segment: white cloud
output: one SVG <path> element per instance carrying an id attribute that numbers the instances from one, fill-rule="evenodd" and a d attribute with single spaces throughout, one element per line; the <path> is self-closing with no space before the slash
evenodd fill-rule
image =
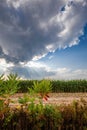
<path id="1" fill-rule="evenodd" d="M 71 71 L 69 69 L 65 68 L 59 68 L 56 70 L 40 63 L 36 62 L 35 61 L 44 57 L 50 52 L 54 52 L 57 49 L 69 47 L 71 47 L 78 44 L 80 40 L 79 37 L 84 34 L 83 29 L 85 25 L 87 22 L 87 1 L 85 0 L 32 0 L 4 0 L 0 2 L 0 51 L 1 60 L 0 66 L 2 70 L 4 72 L 10 69 L 11 67 L 14 71 L 19 69 L 21 71 L 20 67 L 16 66 L 20 64 L 21 68 L 25 69 L 27 67 L 26 72 L 28 68 L 33 68 L 35 72 L 36 73 L 43 72 L 43 76 L 47 75 L 48 76 L 62 78 L 67 78 L 72 75 L 73 79 L 75 76 L 76 78 L 78 73 L 82 75 L 81 76 L 85 77 L 87 75 L 82 73 L 82 69 L 78 72 Z M 53 57 L 49 57 L 50 60 Z M 64 10 L 61 9 L 64 7 Z M 34 71 L 33 74 L 34 76 Z"/>
<path id="2" fill-rule="evenodd" d="M 44 55 L 38 55 L 33 57 L 32 60 L 32 61 L 36 61 L 46 56 L 46 54 L 42 54 Z"/>
<path id="3" fill-rule="evenodd" d="M 0 69 L 0 74 L 5 73 L 5 75 L 9 74 L 10 72 L 17 73 L 18 73 L 19 76 L 25 79 L 41 79 L 46 78 L 58 80 L 64 80 L 79 79 L 87 79 L 87 69 L 79 69 L 73 70 L 70 68 L 65 68 L 67 67 L 61 68 L 56 68 L 56 69 L 49 66 L 47 64 L 36 61 L 31 61 L 25 64 L 22 64 L 22 63 L 19 65 L 15 66 L 11 63 L 7 64 L 5 60 L 4 59 L 0 59 L 0 64 L 1 62 Z"/>
<path id="4" fill-rule="evenodd" d="M 58 18 L 61 23 L 62 30 L 60 30 L 62 31 L 58 33 L 58 37 L 63 38 L 63 40 L 61 40 L 63 44 L 62 43 L 61 47 L 66 46 L 66 45 L 72 47 L 70 46 L 75 45 L 79 43 L 79 36 L 83 34 L 83 27 L 85 24 L 86 22 L 87 24 L 87 16 L 84 16 L 84 14 L 86 11 L 87 5 L 85 4 L 84 6 L 86 7 L 82 8 L 82 3 L 84 3 L 84 0 L 82 1 L 73 1 L 73 5 L 72 3 L 70 6 L 68 2 L 67 5 L 65 7 L 65 11 L 63 11 L 58 14 Z"/>
<path id="5" fill-rule="evenodd" d="M 14 64 L 12 63 L 8 63 L 4 60 L 6 59 L 1 58 L 0 61 L 0 74 L 5 73 L 5 74 L 8 73 L 9 69 L 8 71 L 8 68 L 13 67 L 14 67 Z"/>
<path id="6" fill-rule="evenodd" d="M 48 67 L 44 64 L 39 63 L 41 62 L 29 61 L 31 62 L 28 62 L 25 66 L 32 68 L 46 68 Z"/>
<path id="7" fill-rule="evenodd" d="M 48 76 L 50 77 L 48 78 L 59 80 L 57 79 L 62 80 L 66 80 L 79 79 L 86 79 L 87 81 L 87 69 L 71 70 L 73 69 L 63 68 L 59 68 L 61 69 L 57 69 L 55 75 Z"/>
<path id="8" fill-rule="evenodd" d="M 17 9 L 22 5 L 20 4 L 24 4 L 24 3 L 28 1 L 26 0 L 7 0 L 7 2 L 8 6 L 12 6 L 16 9 Z"/>
<path id="9" fill-rule="evenodd" d="M 9 64 L 5 61 L 6 60 L 2 58 L 1 60 L 0 58 L 0 65 L 4 68 L 5 66 L 5 68 L 9 67 L 13 67 L 15 65 L 13 63 L 9 63 Z"/>
<path id="10" fill-rule="evenodd" d="M 43 65 L 43 63 L 31 61 L 32 62 L 30 62 L 24 66 L 29 68 L 26 69 L 28 69 L 32 68 L 30 69 L 34 71 L 32 72 L 31 73 L 32 80 L 33 79 L 37 78 L 35 79 L 41 79 L 46 78 L 58 80 L 59 79 L 60 80 L 64 80 L 79 79 L 87 79 L 87 69 L 79 69 L 73 70 L 69 68 L 55 68 L 57 69 L 53 68 L 52 68 L 44 63 Z M 35 77 L 34 75 L 35 73 Z"/>
<path id="11" fill-rule="evenodd" d="M 83 33 L 83 29 L 85 25 L 87 22 L 87 11 L 87 4 L 86 0 L 72 0 L 74 1 L 66 0 L 54 0 L 56 1 L 50 0 L 24 0 L 6 0 L 1 3 L 0 4 L 1 9 L 0 22 L 0 41 L 1 39 L 0 45 L 2 48 L 4 53 L 6 54 L 4 58 L 7 56 L 8 61 L 15 62 L 13 63 L 27 62 L 32 60 L 37 60 L 41 58 L 50 52 L 54 52 L 57 49 L 63 48 L 70 47 L 79 43 L 79 38 Z M 64 7 L 64 9 L 62 12 L 62 7 Z"/>

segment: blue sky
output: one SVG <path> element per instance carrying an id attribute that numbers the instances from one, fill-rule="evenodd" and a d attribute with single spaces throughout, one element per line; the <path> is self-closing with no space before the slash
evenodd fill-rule
<path id="1" fill-rule="evenodd" d="M 54 53 L 50 53 L 45 57 L 40 60 L 48 64 L 54 68 L 61 67 L 66 67 L 74 69 L 82 69 L 80 68 L 85 69 L 87 68 L 87 59 L 86 61 L 87 53 L 87 24 L 84 28 L 84 35 L 80 36 L 79 39 L 80 40 L 78 45 L 77 45 L 63 49 L 59 49 L 61 50 L 57 49 Z"/>
<path id="2" fill-rule="evenodd" d="M 31 0 L 33 1 L 27 0 L 4 0 L 0 2 L 0 74 L 5 73 L 3 74 L 8 75 L 10 73 L 18 73 L 20 77 L 24 78 L 25 79 L 40 79 L 44 78 L 57 79 L 87 79 L 87 23 L 87 1 L 85 0 L 43 0 Z"/>

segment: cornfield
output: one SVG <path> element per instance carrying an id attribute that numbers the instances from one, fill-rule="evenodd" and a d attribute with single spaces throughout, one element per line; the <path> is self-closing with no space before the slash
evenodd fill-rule
<path id="1" fill-rule="evenodd" d="M 9 74 L 11 75 L 8 75 L 7 79 L 5 80 L 3 75 L 0 76 L 0 130 L 78 130 L 87 130 L 87 101 L 83 99 L 82 99 L 79 101 L 74 101 L 70 104 L 66 105 L 67 104 L 55 105 L 43 104 L 43 98 L 47 99 L 49 97 L 48 93 L 52 91 L 53 92 L 55 93 L 60 92 L 58 93 L 67 92 L 73 93 L 76 92 L 87 92 L 87 80 L 76 80 L 66 81 L 62 81 L 56 80 L 58 81 L 43 80 L 39 81 L 27 80 L 20 80 L 20 79 L 17 75 L 13 74 Z M 16 93 L 20 93 L 19 92 L 27 93 L 27 96 L 25 93 L 25 96 L 18 99 L 19 105 L 12 108 L 10 106 L 11 103 L 10 96 Z M 35 95 L 33 97 L 29 97 L 29 96 L 31 93 Z M 38 97 L 38 102 L 35 102 L 35 101 Z"/>

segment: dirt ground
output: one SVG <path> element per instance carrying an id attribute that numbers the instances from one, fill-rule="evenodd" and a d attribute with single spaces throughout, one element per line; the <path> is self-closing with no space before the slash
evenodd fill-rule
<path id="1" fill-rule="evenodd" d="M 50 94 L 50 97 L 48 102 L 52 104 L 60 105 L 61 104 L 66 104 L 66 105 L 71 103 L 75 100 L 76 101 L 83 99 L 85 99 L 87 102 L 87 93 L 52 93 L 54 94 Z"/>
<path id="2" fill-rule="evenodd" d="M 51 93 L 50 92 L 49 97 L 47 101 L 45 100 L 43 100 L 43 103 L 46 104 L 52 104 L 56 105 L 65 104 L 67 105 L 71 103 L 75 100 L 78 101 L 82 99 L 85 99 L 87 102 L 87 93 Z M 11 97 L 11 101 L 12 99 L 13 103 L 10 103 L 10 106 L 14 107 L 18 105 L 19 105 L 18 100 L 19 97 L 23 97 L 24 94 L 22 93 L 18 93 L 20 94 L 16 94 L 12 96 Z"/>

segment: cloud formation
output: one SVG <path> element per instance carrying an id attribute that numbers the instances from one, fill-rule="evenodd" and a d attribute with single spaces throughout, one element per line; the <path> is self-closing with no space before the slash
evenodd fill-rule
<path id="1" fill-rule="evenodd" d="M 1 73 L 5 73 L 5 75 L 7 75 L 11 72 L 13 73 L 17 73 L 21 78 L 26 79 L 45 79 L 60 80 L 64 80 L 79 79 L 87 79 L 87 69 L 77 69 L 73 70 L 69 68 L 56 68 L 58 69 L 52 68 L 50 67 L 45 64 L 43 64 L 39 62 L 33 61 L 29 62 L 25 65 L 24 66 L 20 65 L 16 65 L 14 68 L 14 65 L 12 63 L 8 64 L 6 63 L 4 59 L 2 61 L 2 65 L 0 67 L 0 75 Z"/>
<path id="2" fill-rule="evenodd" d="M 0 58 L 4 58 L 7 62 L 12 62 L 16 64 L 22 62 L 26 62 L 31 61 L 31 60 L 36 58 L 40 58 L 45 55 L 49 52 L 52 52 L 59 48 L 63 48 L 77 44 L 78 44 L 79 40 L 79 36 L 83 34 L 83 28 L 87 22 L 87 1 L 85 0 L 57 0 L 31 0 L 2 0 L 4 1 L 0 1 Z"/>
<path id="3" fill-rule="evenodd" d="M 55 74 L 53 75 L 49 75 L 50 80 L 51 79 L 62 80 L 71 80 L 82 79 L 86 79 L 87 81 L 87 69 L 78 69 L 74 70 L 66 68 L 60 68 L 56 70 L 55 69 Z"/>

